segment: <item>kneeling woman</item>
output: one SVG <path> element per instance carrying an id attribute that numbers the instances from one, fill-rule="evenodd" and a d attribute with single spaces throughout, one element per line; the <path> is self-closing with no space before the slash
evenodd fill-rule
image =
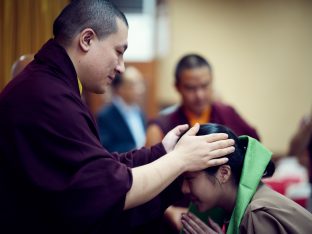
<path id="1" fill-rule="evenodd" d="M 311 233 L 312 229 L 312 214 L 293 201 L 267 187 L 261 182 L 261 178 L 272 175 L 275 169 L 274 165 L 271 161 L 271 153 L 260 143 L 254 139 L 246 136 L 237 137 L 233 132 L 224 126 L 215 124 L 202 125 L 197 135 L 202 135 L 220 132 L 227 133 L 229 137 L 235 140 L 235 152 L 230 155 L 228 163 L 223 165 L 209 168 L 202 171 L 185 173 L 182 188 L 183 193 L 190 195 L 192 202 L 191 210 L 197 212 L 205 212 L 212 218 L 205 218 L 205 223 L 190 212 L 182 215 L 182 221 L 184 233 L 264 233 Z M 219 225 L 214 221 L 218 221 Z"/>

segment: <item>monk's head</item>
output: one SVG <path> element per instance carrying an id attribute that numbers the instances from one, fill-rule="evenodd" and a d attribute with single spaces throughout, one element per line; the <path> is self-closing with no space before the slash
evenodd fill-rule
<path id="1" fill-rule="evenodd" d="M 212 74 L 212 70 L 211 66 L 206 59 L 199 55 L 195 54 L 189 54 L 182 57 L 177 64 L 175 72 L 175 86 L 180 95 L 182 99 L 182 104 L 186 110 L 191 112 L 196 115 L 201 115 L 210 105 L 212 101 L 212 83 L 213 79 Z"/>
<path id="2" fill-rule="evenodd" d="M 103 0 L 76 0 L 70 2 L 63 10 L 54 22 L 53 31 L 55 39 L 59 44 L 65 48 L 75 68 L 77 75 L 80 80 L 83 87 L 86 91 L 97 93 L 104 93 L 107 85 L 110 85 L 116 74 L 124 72 L 124 64 L 123 55 L 127 47 L 128 29 L 128 24 L 125 15 L 110 2 Z"/>

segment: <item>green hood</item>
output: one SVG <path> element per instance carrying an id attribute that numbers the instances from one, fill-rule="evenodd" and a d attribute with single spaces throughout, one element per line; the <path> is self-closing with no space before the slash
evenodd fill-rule
<path id="1" fill-rule="evenodd" d="M 261 179 L 268 164 L 271 158 L 272 154 L 269 150 L 264 147 L 260 142 L 250 137 L 246 136 L 240 136 L 239 139 L 248 139 L 247 151 L 245 155 L 242 172 L 238 189 L 237 195 L 236 204 L 231 217 L 228 229 L 227 230 L 227 234 L 239 233 L 239 227 L 243 216 L 247 207 L 256 191 Z"/>

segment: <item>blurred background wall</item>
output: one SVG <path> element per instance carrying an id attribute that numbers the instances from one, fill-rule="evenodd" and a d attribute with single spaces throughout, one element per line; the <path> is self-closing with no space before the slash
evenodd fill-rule
<path id="1" fill-rule="evenodd" d="M 178 102 L 178 97 L 173 87 L 173 77 L 174 67 L 179 58 L 185 53 L 194 52 L 202 54 L 210 61 L 214 69 L 215 87 L 219 96 L 226 102 L 234 105 L 241 114 L 252 124 L 257 128 L 265 145 L 275 152 L 284 153 L 287 149 L 287 145 L 303 114 L 312 112 L 312 1 L 297 0 L 291 1 L 265 0 L 245 1 L 241 0 L 229 1 L 201 0 L 169 0 L 167 8 L 169 35 L 169 50 L 159 58 L 157 89 L 157 99 L 161 104 Z"/>
<path id="2" fill-rule="evenodd" d="M 231 104 L 252 124 L 257 128 L 265 145 L 275 152 L 284 153 L 287 149 L 288 142 L 303 115 L 312 111 L 312 0 L 256 0 L 252 1 L 234 0 L 140 0 L 122 0 L 128 4 L 144 4 L 141 10 L 127 10 L 126 14 L 129 20 L 129 49 L 126 53 L 126 63 L 139 67 L 145 77 L 148 89 L 145 107 L 148 117 L 156 116 L 160 108 L 180 101 L 173 86 L 173 73 L 175 65 L 179 58 L 186 53 L 194 52 L 202 54 L 210 61 L 214 70 L 214 86 L 223 101 Z M 46 40 L 52 37 L 52 25 L 54 19 L 69 0 L 0 0 L 1 13 L 0 18 L 0 49 L 1 53 L 0 68 L 0 92 L 10 79 L 10 69 L 13 62 L 22 54 L 36 52 Z M 89 95 L 87 101 L 92 111 L 96 112 L 102 103 L 100 96 Z"/>

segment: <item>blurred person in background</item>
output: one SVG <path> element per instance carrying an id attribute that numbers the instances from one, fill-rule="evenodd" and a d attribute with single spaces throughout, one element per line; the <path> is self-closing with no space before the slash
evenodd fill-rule
<path id="1" fill-rule="evenodd" d="M 307 169 L 309 176 L 310 183 L 311 189 L 312 191 L 312 135 L 312 110 L 311 113 L 304 116 L 301 121 L 295 133 L 291 139 L 289 146 L 288 155 L 291 156 L 296 156 L 300 164 L 301 164 Z M 312 193 L 310 193 L 310 197 L 308 202 L 307 207 L 310 212 L 312 212 Z"/>
<path id="2" fill-rule="evenodd" d="M 155 118 L 149 121 L 147 132 L 147 141 L 146 145 L 152 145 L 155 143 L 160 142 L 163 137 L 172 127 L 182 123 L 189 123 L 192 127 L 196 122 L 201 123 L 206 123 L 210 122 L 223 124 L 231 128 L 236 134 L 240 135 L 247 134 L 259 140 L 259 136 L 256 130 L 247 123 L 232 106 L 223 103 L 215 100 L 213 96 L 214 92 L 213 87 L 213 78 L 212 67 L 206 59 L 197 54 L 187 54 L 181 58 L 176 67 L 175 74 L 175 87 L 181 98 L 181 104 L 167 113 L 162 114 Z"/>
<path id="3" fill-rule="evenodd" d="M 145 143 L 146 118 L 144 113 L 141 108 L 142 100 L 144 100 L 145 89 L 144 78 L 140 71 L 136 68 L 132 66 L 128 66 L 122 75 L 116 75 L 115 79 L 112 82 L 112 103 L 102 108 L 97 115 L 97 121 L 101 143 L 109 152 L 126 152 L 130 150 L 141 148 Z"/>
<path id="4" fill-rule="evenodd" d="M 13 64 L 11 70 L 11 77 L 14 78 L 22 71 L 23 71 L 26 66 L 34 59 L 34 55 L 32 54 L 27 54 L 20 56 Z"/>

